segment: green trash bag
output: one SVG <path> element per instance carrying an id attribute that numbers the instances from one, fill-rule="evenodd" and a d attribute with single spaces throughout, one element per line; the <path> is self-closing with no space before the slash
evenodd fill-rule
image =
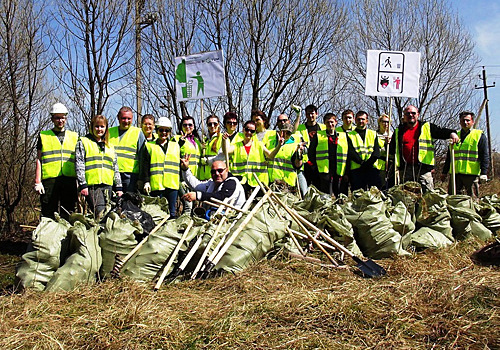
<path id="1" fill-rule="evenodd" d="M 446 200 L 447 194 L 440 189 L 433 191 L 427 191 L 418 201 L 416 212 L 417 228 L 422 227 L 427 227 L 439 232 L 446 236 L 449 240 L 454 241 L 454 238 L 452 234 L 451 219 Z"/>
<path id="2" fill-rule="evenodd" d="M 159 230 L 149 236 L 146 242 L 141 248 L 135 256 L 124 265 L 121 271 L 121 275 L 129 277 L 140 282 L 146 282 L 151 281 L 162 273 L 162 269 L 170 258 L 172 253 L 178 244 L 186 228 L 191 220 L 189 216 L 185 215 L 174 220 L 170 220 L 163 224 Z M 190 241 L 200 232 L 201 226 L 191 228 L 182 246 L 180 251 L 185 251 Z M 174 269 L 173 263 L 168 272 L 169 273 Z M 179 256 L 176 256 L 174 262 L 176 262 Z"/>
<path id="3" fill-rule="evenodd" d="M 484 226 L 492 232 L 495 233 L 500 229 L 500 213 L 496 210 L 494 206 L 493 206 L 483 199 L 481 199 L 479 203 L 475 203 L 475 209 L 477 213 L 481 216 L 481 221 Z"/>
<path id="4" fill-rule="evenodd" d="M 68 222 L 56 216 L 56 221 L 46 217 L 42 217 L 39 224 L 32 234 L 32 240 L 27 252 L 23 256 L 20 264 L 17 269 L 16 276 L 16 286 L 21 289 L 26 288 L 30 288 L 41 291 L 45 289 L 46 285 L 60 266 L 60 262 L 66 258 L 68 249 L 66 240 L 68 228 L 70 227 Z"/>
<path id="5" fill-rule="evenodd" d="M 48 283 L 46 287 L 46 291 L 70 291 L 76 288 L 78 284 L 85 284 L 94 283 L 98 272 L 102 263 L 101 251 L 97 234 L 99 230 L 99 226 L 94 226 L 87 229 L 85 225 L 81 222 L 75 222 L 73 227 L 68 230 L 68 236 L 70 239 L 70 251 L 74 253 L 69 256 L 64 265 L 59 268 Z"/>
<path id="6" fill-rule="evenodd" d="M 483 240 L 488 240 L 492 235 L 491 231 L 486 228 L 481 222 L 481 216 L 476 213 L 474 204 L 472 198 L 466 195 L 451 195 L 447 197 L 448 209 L 451 215 L 451 225 L 453 229 L 453 235 L 458 240 L 464 240 L 471 236 L 474 236 Z"/>
<path id="7" fill-rule="evenodd" d="M 138 243 L 135 238 L 135 235 L 140 235 L 143 231 L 139 222 L 134 223 L 126 217 L 122 218 L 115 212 L 110 212 L 105 221 L 103 231 L 99 236 L 99 242 L 102 252 L 101 277 L 108 278 L 115 264 L 115 256 L 118 255 L 123 259 Z"/>
<path id="8" fill-rule="evenodd" d="M 283 238 L 286 233 L 286 228 L 289 224 L 288 220 L 281 220 L 268 203 L 264 203 L 264 205 L 260 208 L 252 219 L 235 240 L 215 267 L 217 271 L 236 272 L 241 271 L 252 263 L 259 261 L 265 257 L 269 252 L 275 248 L 275 243 Z M 243 216 L 236 224 L 229 235 L 241 225 L 246 216 Z"/>
<path id="9" fill-rule="evenodd" d="M 403 236 L 402 241 L 403 248 L 407 249 L 411 246 L 415 247 L 417 251 L 429 248 L 433 248 L 435 249 L 447 247 L 453 243 L 450 239 L 440 232 L 427 227 L 422 227 L 414 232 L 407 234 Z"/>
<path id="10" fill-rule="evenodd" d="M 333 204 L 332 206 L 324 211 L 322 218 L 318 221 L 316 226 L 321 229 L 326 229 L 332 238 L 352 252 L 355 256 L 361 256 L 362 253 L 354 238 L 354 231 L 352 225 L 347 219 L 342 208 L 339 204 Z"/>
<path id="11" fill-rule="evenodd" d="M 402 236 L 407 235 L 405 234 L 412 233 L 415 229 L 415 225 L 412 219 L 412 215 L 407 209 L 404 203 L 401 201 L 396 203 L 396 205 L 392 208 L 390 216 L 390 220 L 393 226 L 394 230 L 398 232 Z"/>
<path id="12" fill-rule="evenodd" d="M 143 202 L 141 206 L 141 209 L 151 215 L 156 225 L 162 220 L 166 217 L 170 217 L 168 206 L 168 202 L 166 198 L 155 197 L 143 196 Z"/>
<path id="13" fill-rule="evenodd" d="M 373 187 L 368 191 L 358 190 L 353 193 L 354 201 L 346 203 L 343 208 L 346 218 L 352 225 L 355 233 L 354 237 L 364 256 L 371 258 L 377 259 L 389 257 L 395 255 L 407 256 L 411 254 L 401 248 L 401 236 L 392 227 L 390 220 L 386 215 L 386 208 L 385 197 L 377 188 Z"/>
<path id="14" fill-rule="evenodd" d="M 421 196 L 422 192 L 421 186 L 418 182 L 409 181 L 401 185 L 395 186 L 389 189 L 387 195 L 391 200 L 393 206 L 400 202 L 404 204 L 408 211 L 411 215 L 413 223 L 415 223 L 415 217 L 416 207 L 418 200 Z"/>

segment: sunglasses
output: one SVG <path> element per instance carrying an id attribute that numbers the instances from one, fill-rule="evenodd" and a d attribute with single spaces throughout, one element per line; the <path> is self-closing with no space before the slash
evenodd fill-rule
<path id="1" fill-rule="evenodd" d="M 416 112 L 406 112 L 403 114 L 408 115 L 415 115 L 418 113 Z"/>
<path id="2" fill-rule="evenodd" d="M 214 127 L 218 125 L 218 123 L 214 122 L 210 123 L 208 123 L 206 124 L 210 127 Z"/>
<path id="3" fill-rule="evenodd" d="M 217 174 L 221 174 L 227 169 L 225 168 L 219 168 L 215 169 L 211 169 L 211 174 L 213 175 Z"/>
<path id="4" fill-rule="evenodd" d="M 227 122 L 226 123 L 226 124 L 233 125 L 237 125 L 237 122 L 233 122 L 229 121 Z"/>
<path id="5" fill-rule="evenodd" d="M 287 119 L 278 119 L 278 122 L 286 122 L 289 120 Z"/>
<path id="6" fill-rule="evenodd" d="M 157 128 L 158 132 L 162 132 L 166 133 L 171 132 L 172 129 L 170 128 L 158 128 L 158 130 Z"/>
<path id="7" fill-rule="evenodd" d="M 195 125 L 193 124 L 182 124 L 183 127 L 192 127 Z"/>
<path id="8" fill-rule="evenodd" d="M 249 132 L 253 134 L 254 133 L 257 131 L 254 129 L 245 128 L 245 130 L 244 128 L 245 132 Z"/>

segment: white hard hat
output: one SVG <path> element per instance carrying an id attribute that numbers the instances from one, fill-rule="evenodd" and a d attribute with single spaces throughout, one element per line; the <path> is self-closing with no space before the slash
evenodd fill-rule
<path id="1" fill-rule="evenodd" d="M 68 111 L 66 107 L 61 103 L 55 103 L 52 107 L 50 111 L 50 114 L 68 114 Z"/>
<path id="2" fill-rule="evenodd" d="M 155 126 L 157 127 L 161 127 L 172 128 L 172 124 L 169 118 L 165 117 L 160 117 L 156 123 Z"/>

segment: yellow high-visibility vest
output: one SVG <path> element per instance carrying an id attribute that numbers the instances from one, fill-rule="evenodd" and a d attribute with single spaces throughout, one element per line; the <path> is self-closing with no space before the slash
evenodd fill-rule
<path id="1" fill-rule="evenodd" d="M 435 165 L 434 152 L 434 147 L 431 135 L 430 128 L 430 123 L 426 122 L 421 126 L 421 132 L 418 141 L 419 152 L 418 153 L 418 161 L 423 164 L 431 165 Z M 396 145 L 396 166 L 400 168 L 400 151 L 401 153 L 399 142 L 399 128 L 395 131 Z"/>
<path id="2" fill-rule="evenodd" d="M 233 146 L 235 147 L 233 155 L 233 166 L 231 169 L 232 175 L 238 175 L 243 177 L 250 186 L 257 187 L 258 183 L 252 174 L 255 173 L 261 182 L 262 181 L 265 185 L 269 184 L 269 177 L 267 167 L 267 163 L 261 143 L 254 139 L 248 155 L 247 154 L 242 140 L 238 142 Z"/>
<path id="3" fill-rule="evenodd" d="M 143 132 L 140 128 L 132 126 L 123 134 L 121 138 L 119 136 L 119 127 L 117 126 L 109 129 L 109 142 L 114 146 L 117 158 L 120 173 L 139 173 L 138 153 L 137 150 L 139 138 L 139 134 Z"/>
<path id="4" fill-rule="evenodd" d="M 321 173 L 329 173 L 330 163 L 329 165 L 328 142 L 328 136 L 325 131 L 318 131 L 318 144 L 316 150 L 316 158 L 318 170 Z M 348 145 L 346 132 L 337 133 L 338 139 L 337 143 L 336 162 L 336 174 L 340 176 L 344 176 L 347 162 Z"/>
<path id="5" fill-rule="evenodd" d="M 297 176 L 296 170 L 293 166 L 292 161 L 292 155 L 296 152 L 297 143 L 291 143 L 287 144 L 284 144 L 280 149 L 273 160 L 269 162 L 268 169 L 269 177 L 269 181 L 272 182 L 277 180 L 281 180 L 285 181 L 288 185 L 292 186 L 296 186 Z"/>
<path id="6" fill-rule="evenodd" d="M 297 132 L 299 132 L 304 141 L 308 144 L 306 145 L 309 146 L 310 142 L 309 138 L 309 134 L 307 128 L 305 124 L 300 124 L 298 127 Z M 326 130 L 326 125 L 322 123 L 318 123 L 320 130 Z"/>
<path id="7" fill-rule="evenodd" d="M 222 135 L 219 135 L 219 137 L 215 136 L 209 141 L 206 147 L 205 151 L 205 155 L 209 157 L 216 156 L 218 153 L 222 146 L 223 139 Z M 203 180 L 207 180 L 211 178 L 211 166 L 207 164 L 203 164 L 205 165 L 200 165 L 200 169 L 199 173 L 200 177 L 199 179 L 203 181 Z M 215 146 L 215 152 L 213 149 L 214 144 Z"/>
<path id="8" fill-rule="evenodd" d="M 200 179 L 200 174 L 199 174 L 202 146 L 199 140 L 195 138 L 195 145 L 190 140 L 186 139 L 184 144 L 181 146 L 180 150 L 181 158 L 188 154 L 192 155 L 189 160 L 189 167 L 192 173 L 196 178 Z M 178 143 L 181 137 L 182 136 L 177 135 L 174 138 Z"/>
<path id="9" fill-rule="evenodd" d="M 104 152 L 101 148 L 95 141 L 83 136 L 80 140 L 81 140 L 85 150 L 85 176 L 87 185 L 98 185 L 103 184 L 112 186 L 114 182 L 114 171 L 113 162 L 115 155 L 114 147 L 111 145 L 104 147 Z"/>
<path id="10" fill-rule="evenodd" d="M 165 188 L 174 189 L 179 189 L 180 183 L 180 149 L 179 145 L 175 139 L 171 139 L 168 143 L 167 151 L 164 152 L 163 148 L 154 141 L 146 143 L 146 148 L 151 158 L 150 167 L 150 183 L 152 191 L 159 191 L 167 189 Z"/>
<path id="11" fill-rule="evenodd" d="M 41 153 L 42 179 L 54 178 L 61 176 L 76 177 L 75 166 L 75 149 L 78 138 L 78 133 L 67 130 L 65 132 L 64 139 L 62 144 L 52 130 L 41 131 L 40 135 L 42 146 Z"/>
<path id="12" fill-rule="evenodd" d="M 363 141 L 360 136 L 356 130 L 349 132 L 348 135 L 352 142 L 353 146 L 355 150 L 360 156 L 363 161 L 365 161 L 369 159 L 373 152 L 375 144 L 375 140 L 377 135 L 375 131 L 370 129 L 366 129 L 365 140 Z M 361 164 L 351 161 L 350 165 L 352 170 L 360 168 Z M 376 161 L 373 166 L 376 169 L 380 170 L 380 165 Z"/>
<path id="13" fill-rule="evenodd" d="M 456 144 L 453 146 L 455 150 L 455 169 L 456 173 L 460 174 L 475 175 L 480 175 L 481 170 L 480 166 L 479 157 L 479 151 L 478 144 L 482 134 L 481 130 L 472 129 L 469 134 L 465 137 L 464 141 L 459 144 Z M 460 139 L 462 130 L 457 133 Z"/>

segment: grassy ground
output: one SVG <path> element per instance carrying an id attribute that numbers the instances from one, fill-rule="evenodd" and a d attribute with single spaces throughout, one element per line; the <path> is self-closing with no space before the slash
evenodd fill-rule
<path id="1" fill-rule="evenodd" d="M 349 270 L 337 270 L 301 261 L 283 258 L 259 263 L 237 275 L 229 275 L 205 281 L 186 282 L 165 286 L 158 292 L 152 292 L 152 285 L 123 280 L 112 280 L 99 284 L 82 287 L 71 293 L 40 293 L 29 291 L 19 294 L 5 293 L 0 298 L 0 349 L 71 349 L 75 348 L 122 349 L 234 349 L 309 349 L 313 348 L 332 349 L 431 349 L 500 349 L 500 269 L 474 266 L 468 256 L 485 243 L 470 240 L 439 251 L 426 251 L 410 258 L 378 261 L 388 270 L 388 276 L 378 279 L 363 279 Z M 0 274 L 12 276 L 16 258 L 2 256 Z M 4 277 L 4 286 L 11 280 Z"/>

